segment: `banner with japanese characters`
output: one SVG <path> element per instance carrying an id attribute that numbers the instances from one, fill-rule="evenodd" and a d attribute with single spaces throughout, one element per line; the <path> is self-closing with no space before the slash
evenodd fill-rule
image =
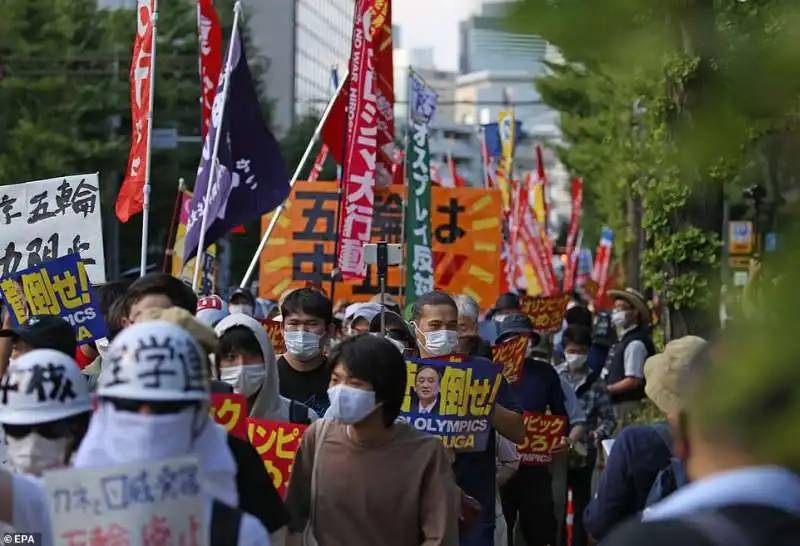
<path id="1" fill-rule="evenodd" d="M 209 411 L 210 415 L 214 420 L 225 428 L 227 432 L 243 440 L 247 440 L 247 420 L 249 412 L 247 400 L 244 395 L 236 393 L 212 393 L 210 396 L 210 406 Z"/>
<path id="2" fill-rule="evenodd" d="M 282 328 L 282 323 L 275 320 L 268 320 L 264 319 L 259 321 L 269 336 L 274 351 L 276 355 L 280 355 L 286 352 Z"/>
<path id="3" fill-rule="evenodd" d="M 181 190 L 181 203 L 172 256 L 171 271 L 172 276 L 179 278 L 191 284 L 193 279 L 196 257 L 191 259 L 184 265 L 184 245 L 191 208 L 192 192 L 185 190 Z M 218 275 L 218 264 L 216 258 L 216 244 L 211 244 L 203 255 L 204 263 L 201 271 L 198 289 L 199 294 L 209 295 L 216 293 L 216 283 Z"/>
<path id="4" fill-rule="evenodd" d="M 77 253 L 69 255 L 14 273 L 0 279 L 0 294 L 5 302 L 14 326 L 24 323 L 28 318 L 38 315 L 59 315 L 73 327 L 78 344 L 86 344 L 108 336 L 108 329 L 89 280 L 85 266 L 79 259 Z"/>
<path id="5" fill-rule="evenodd" d="M 537 332 L 544 333 L 554 333 L 561 329 L 567 306 L 571 297 L 570 295 L 559 295 L 555 296 L 523 296 L 521 299 L 521 309 L 531 320 Z"/>
<path id="6" fill-rule="evenodd" d="M 445 446 L 457 452 L 484 451 L 491 431 L 495 399 L 503 380 L 500 367 L 489 361 L 468 359 L 459 362 L 435 360 L 410 359 L 406 361 L 408 377 L 405 396 L 398 421 L 407 423 L 417 429 L 440 437 Z"/>
<path id="7" fill-rule="evenodd" d="M 207 546 L 209 542 L 205 517 L 207 497 L 203 492 L 201 468 L 194 456 L 106 468 L 73 468 L 49 471 L 43 475 L 53 536 L 52 545 L 67 546 L 96 544 L 119 545 L 176 544 Z M 168 541 L 157 539 L 170 536 Z"/>
<path id="8" fill-rule="evenodd" d="M 551 464 L 552 460 L 551 452 L 565 441 L 567 421 L 565 417 L 561 416 L 531 412 L 524 412 L 523 416 L 526 436 L 524 442 L 517 446 L 521 465 L 540 466 Z"/>
<path id="9" fill-rule="evenodd" d="M 453 294 L 470 294 L 483 307 L 490 307 L 499 295 L 501 222 L 499 191 L 474 188 L 445 188 L 433 187 L 431 195 L 431 237 L 434 268 L 434 286 Z M 309 282 L 315 286 L 328 286 L 335 261 L 337 186 L 334 182 L 300 182 L 296 183 L 273 233 L 260 257 L 259 279 L 260 297 L 275 300 L 288 288 L 302 288 Z M 395 185 L 375 193 L 372 227 L 372 242 L 402 243 L 403 201 L 406 188 Z M 365 279 L 340 282 L 336 286 L 336 296 L 353 302 L 366 301 L 379 293 L 378 280 L 373 266 L 368 266 Z M 399 296 L 402 279 L 399 268 L 390 266 L 386 290 L 395 297 Z M 269 222 L 269 215 L 262 218 L 262 234 Z"/>
<path id="10" fill-rule="evenodd" d="M 247 425 L 248 439 L 261 457 L 275 488 L 281 496 L 285 497 L 286 490 L 292 470 L 296 453 L 302 437 L 309 425 L 250 418 Z"/>
<path id="11" fill-rule="evenodd" d="M 97 173 L 91 174 L 68 176 L 0 187 L 0 278 L 74 252 L 80 255 L 92 284 L 105 283 L 105 269 L 99 184 Z"/>
<path id="12" fill-rule="evenodd" d="M 434 290 L 434 266 L 431 245 L 432 241 L 431 226 L 431 192 L 430 159 L 428 135 L 428 126 L 435 112 L 436 100 L 436 93 L 426 86 L 421 77 L 413 71 L 409 75 L 410 130 L 407 145 L 408 200 L 405 212 L 405 232 L 406 244 L 405 271 L 405 297 L 407 302 L 414 302 L 416 297 Z"/>
<path id="13" fill-rule="evenodd" d="M 502 365 L 503 375 L 510 384 L 517 384 L 522 378 L 522 367 L 526 358 L 529 341 L 528 336 L 515 336 L 496 345 L 492 349 L 492 358 L 493 362 Z"/>

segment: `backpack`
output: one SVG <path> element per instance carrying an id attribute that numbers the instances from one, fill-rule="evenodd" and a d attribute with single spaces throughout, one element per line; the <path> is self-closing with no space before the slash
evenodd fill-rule
<path id="1" fill-rule="evenodd" d="M 310 408 L 304 404 L 291 400 L 290 399 L 289 418 L 290 422 L 294 424 L 302 424 L 311 425 Z"/>
<path id="2" fill-rule="evenodd" d="M 645 507 L 648 507 L 659 502 L 689 482 L 683 464 L 678 458 L 671 456 L 669 462 L 657 475 L 646 498 Z M 649 425 L 659 436 L 672 454 L 672 439 L 670 434 L 668 425 L 665 423 L 657 423 Z"/>
<path id="3" fill-rule="evenodd" d="M 234 546 L 238 544 L 240 527 L 243 514 L 242 510 L 232 507 L 214 499 L 212 507 L 209 546 Z"/>

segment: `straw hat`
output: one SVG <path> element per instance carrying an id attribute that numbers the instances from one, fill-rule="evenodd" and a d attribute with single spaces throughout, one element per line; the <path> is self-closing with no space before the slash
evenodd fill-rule
<path id="1" fill-rule="evenodd" d="M 683 373 L 688 366 L 691 360 L 706 343 L 704 339 L 694 336 L 686 336 L 669 342 L 666 346 L 664 352 L 655 355 L 647 359 L 644 370 L 646 383 L 645 391 L 649 399 L 664 413 L 668 415 L 677 413 L 681 409 L 682 403 L 679 382 Z"/>
<path id="2" fill-rule="evenodd" d="M 641 324 L 646 325 L 651 323 L 651 312 L 643 295 L 634 289 L 629 287 L 622 290 L 609 290 L 608 295 L 615 300 L 622 299 L 629 303 L 639 313 Z"/>

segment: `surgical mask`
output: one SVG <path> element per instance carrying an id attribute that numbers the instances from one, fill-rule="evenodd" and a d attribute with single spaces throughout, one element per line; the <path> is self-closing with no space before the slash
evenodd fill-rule
<path id="1" fill-rule="evenodd" d="M 434 356 L 441 356 L 451 354 L 456 350 L 458 339 L 458 332 L 451 330 L 438 330 L 422 334 L 425 340 L 425 347 L 428 353 Z"/>
<path id="2" fill-rule="evenodd" d="M 177 413 L 163 414 L 143 414 L 118 410 L 109 404 L 105 404 L 100 410 L 106 414 L 103 419 L 105 425 L 100 436 L 103 451 L 113 460 L 120 464 L 160 461 L 166 459 L 184 456 L 191 453 L 194 439 L 200 432 L 195 431 L 199 410 L 189 409 Z M 206 408 L 202 417 L 208 420 Z"/>
<path id="3" fill-rule="evenodd" d="M 266 376 L 265 363 L 258 363 L 220 368 L 220 380 L 233 387 L 234 391 L 248 397 L 252 396 L 257 393 L 261 387 Z"/>
<path id="4" fill-rule="evenodd" d="M 618 328 L 624 326 L 627 321 L 628 312 L 622 310 L 614 310 L 611 316 L 611 321 L 614 326 Z"/>
<path id="5" fill-rule="evenodd" d="M 48 439 L 35 432 L 33 432 L 22 438 L 15 438 L 7 436 L 6 441 L 8 454 L 14 467 L 22 474 L 41 476 L 43 472 L 47 470 L 66 466 L 66 455 L 70 440 L 69 438 Z"/>
<path id="6" fill-rule="evenodd" d="M 587 359 L 587 355 L 581 354 L 565 354 L 565 360 L 569 369 L 574 371 L 582 368 L 585 363 Z"/>
<path id="7" fill-rule="evenodd" d="M 284 340 L 287 351 L 291 355 L 301 359 L 308 360 L 314 358 L 320 353 L 322 336 L 308 331 L 284 331 Z"/>
<path id="8" fill-rule="evenodd" d="M 347 424 L 355 424 L 363 420 L 373 412 L 376 406 L 375 392 L 360 389 L 345 385 L 337 385 L 328 389 L 328 394 L 330 405 L 324 416 L 325 419 L 334 419 Z"/>
<path id="9" fill-rule="evenodd" d="M 232 304 L 228 306 L 229 314 L 243 314 L 252 317 L 254 313 L 253 309 L 251 306 L 244 304 Z"/>
<path id="10" fill-rule="evenodd" d="M 95 341 L 95 346 L 99 356 L 102 360 L 104 358 L 108 350 L 110 343 L 108 338 L 100 338 Z"/>

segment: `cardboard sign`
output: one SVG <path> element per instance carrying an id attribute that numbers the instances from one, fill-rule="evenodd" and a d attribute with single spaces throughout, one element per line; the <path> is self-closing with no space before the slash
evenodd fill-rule
<path id="1" fill-rule="evenodd" d="M 224 426 L 227 432 L 243 440 L 247 440 L 247 420 L 249 412 L 247 400 L 243 395 L 235 393 L 212 393 L 210 396 L 211 403 L 210 412 L 211 417 L 218 423 Z"/>
<path id="2" fill-rule="evenodd" d="M 522 369 L 525 359 L 529 342 L 528 336 L 515 336 L 493 347 L 493 361 L 503 366 L 503 375 L 510 384 L 517 384 L 522 378 Z"/>
<path id="3" fill-rule="evenodd" d="M 548 465 L 552 460 L 551 451 L 562 443 L 566 432 L 567 419 L 562 416 L 529 412 L 523 412 L 526 435 L 525 442 L 517 447 L 520 455 L 520 463 L 525 465 L 538 466 Z"/>
<path id="4" fill-rule="evenodd" d="M 531 320 L 536 331 L 542 333 L 553 333 L 557 332 L 561 329 L 567 305 L 570 300 L 570 295 L 560 295 L 558 296 L 535 296 L 537 297 L 523 296 L 521 299 L 521 309 Z"/>
<path id="5" fill-rule="evenodd" d="M 267 471 L 271 478 L 276 489 L 283 499 L 285 497 L 286 489 L 291 474 L 296 453 L 299 447 L 301 438 L 307 429 L 307 425 L 250 418 L 247 423 L 247 432 L 249 440 L 261 457 Z"/>

